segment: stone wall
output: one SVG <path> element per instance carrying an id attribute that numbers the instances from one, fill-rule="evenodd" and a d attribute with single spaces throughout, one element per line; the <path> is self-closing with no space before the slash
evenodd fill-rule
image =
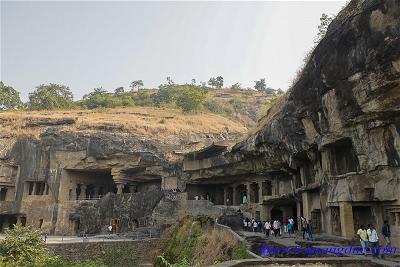
<path id="1" fill-rule="evenodd" d="M 130 241 L 116 241 L 94 242 L 70 243 L 46 244 L 51 254 L 60 256 L 62 259 L 70 261 L 83 261 L 91 259 L 92 260 L 103 257 L 109 252 L 115 249 L 123 249 L 131 245 L 136 253 L 132 257 L 137 259 L 138 267 L 141 264 L 152 264 L 157 256 L 161 255 L 162 242 L 158 239 L 146 239 L 148 240 Z"/>

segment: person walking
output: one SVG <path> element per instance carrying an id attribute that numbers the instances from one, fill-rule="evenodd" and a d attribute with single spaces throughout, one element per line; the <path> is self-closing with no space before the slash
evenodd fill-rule
<path id="1" fill-rule="evenodd" d="M 364 225 L 361 225 L 357 232 L 357 234 L 360 238 L 361 248 L 362 246 L 362 252 L 365 256 L 367 255 L 368 237 L 367 232 Z"/>
<path id="2" fill-rule="evenodd" d="M 258 225 L 257 221 L 253 220 L 253 232 L 257 232 L 257 229 Z"/>
<path id="3" fill-rule="evenodd" d="M 302 217 L 301 218 L 301 222 L 302 236 L 304 241 L 305 237 L 305 236 L 307 228 L 307 222 L 306 218 Z"/>
<path id="4" fill-rule="evenodd" d="M 242 198 L 242 204 L 245 205 L 247 204 L 247 196 L 245 193 Z"/>
<path id="5" fill-rule="evenodd" d="M 285 220 L 283 222 L 284 233 L 287 233 L 288 231 L 288 226 L 287 228 L 288 224 L 288 220 L 286 217 Z"/>
<path id="6" fill-rule="evenodd" d="M 368 239 L 370 243 L 371 251 L 374 258 L 378 258 L 379 254 L 379 250 L 378 237 L 377 232 L 374 226 L 373 227 L 372 223 L 367 231 Z"/>
<path id="7" fill-rule="evenodd" d="M 293 230 L 294 225 L 293 224 L 289 222 L 287 226 L 287 229 L 288 231 L 289 236 L 290 238 Z"/>
<path id="8" fill-rule="evenodd" d="M 281 227 L 280 222 L 279 220 L 275 220 L 274 223 L 274 235 L 276 239 L 279 234 L 280 236 Z"/>
<path id="9" fill-rule="evenodd" d="M 386 247 L 390 247 L 391 243 L 390 239 L 391 231 L 390 233 L 390 228 L 389 224 L 387 220 L 385 220 L 383 226 L 382 225 L 382 230 L 381 232 L 386 242 Z"/>
<path id="10" fill-rule="evenodd" d="M 108 228 L 108 234 L 111 235 L 113 229 L 112 225 L 109 225 Z M 104 228 L 103 227 L 103 229 L 104 229 Z"/>
<path id="11" fill-rule="evenodd" d="M 313 239 L 313 228 L 311 220 L 309 220 L 306 226 L 307 237 L 307 241 L 308 240 L 312 241 Z"/>
<path id="12" fill-rule="evenodd" d="M 270 238 L 269 237 L 269 236 L 271 229 L 271 223 L 267 220 L 264 226 L 265 230 L 266 237 Z"/>

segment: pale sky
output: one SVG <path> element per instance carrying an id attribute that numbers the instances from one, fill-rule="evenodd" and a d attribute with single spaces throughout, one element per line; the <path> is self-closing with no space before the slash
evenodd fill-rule
<path id="1" fill-rule="evenodd" d="M 146 87 L 157 87 L 169 75 L 177 83 L 189 82 L 193 77 L 198 81 L 207 81 L 210 77 L 222 75 L 227 86 L 238 82 L 247 87 L 254 85 L 254 80 L 265 77 L 268 86 L 286 90 L 300 65 L 305 54 L 312 47 L 322 13 L 335 14 L 344 6 L 345 1 L 327 1 L 213 2 L 160 2 L 64 1 L 1 1 L 1 80 L 19 91 L 23 100 L 41 83 L 60 83 L 70 87 L 76 100 L 95 88 L 101 86 L 105 89 L 111 91 L 120 86 L 128 87 L 131 81 L 142 78 Z"/>

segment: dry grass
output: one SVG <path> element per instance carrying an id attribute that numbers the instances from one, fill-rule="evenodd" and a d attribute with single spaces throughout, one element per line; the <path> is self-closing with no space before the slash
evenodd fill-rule
<path id="1" fill-rule="evenodd" d="M 156 139 L 173 135 L 203 133 L 216 133 L 229 132 L 246 133 L 246 128 L 242 125 L 232 121 L 224 117 L 210 113 L 203 113 L 186 115 L 177 110 L 159 108 L 141 107 L 135 107 L 131 108 L 127 108 L 104 110 L 72 110 L 38 111 L 8 112 L 0 113 L 1 136 L 28 136 L 37 137 L 48 128 L 47 122 L 55 122 L 68 119 L 73 120 L 75 123 L 58 126 L 63 130 L 72 132 L 83 131 L 105 131 L 129 133 Z"/>

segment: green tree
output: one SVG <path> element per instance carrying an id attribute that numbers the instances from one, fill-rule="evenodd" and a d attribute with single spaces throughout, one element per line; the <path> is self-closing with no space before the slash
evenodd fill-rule
<path id="1" fill-rule="evenodd" d="M 208 85 L 212 88 L 216 88 L 218 83 L 217 84 L 216 78 L 212 77 L 211 77 L 208 82 Z"/>
<path id="2" fill-rule="evenodd" d="M 50 266 L 59 260 L 57 257 L 53 257 L 48 255 L 42 236 L 43 236 L 42 232 L 30 227 L 24 227 L 15 225 L 12 230 L 8 229 L 5 232 L 6 236 L 4 240 L 0 240 L 0 266 L 16 266 Z"/>
<path id="3" fill-rule="evenodd" d="M 320 24 L 318 27 L 318 32 L 316 40 L 313 42 L 316 44 L 318 44 L 322 38 L 326 35 L 327 30 L 334 17 L 332 17 L 324 13 L 323 13 L 320 18 Z"/>
<path id="4" fill-rule="evenodd" d="M 5 85 L 1 80 L 0 82 L 0 110 L 6 110 L 17 109 L 22 107 L 22 103 L 20 99 L 19 92 L 16 91 L 13 87 Z"/>
<path id="5" fill-rule="evenodd" d="M 260 79 L 256 81 L 255 80 L 255 84 L 254 88 L 258 91 L 265 91 L 266 87 L 266 83 L 265 78 L 262 78 Z"/>
<path id="6" fill-rule="evenodd" d="M 222 76 L 218 76 L 216 79 L 216 87 L 218 88 L 222 88 L 224 83 L 224 80 Z"/>
<path id="7" fill-rule="evenodd" d="M 168 86 L 169 85 L 174 85 L 175 84 L 171 77 L 169 76 L 167 77 L 166 78 Z"/>
<path id="8" fill-rule="evenodd" d="M 135 105 L 142 106 L 154 106 L 155 104 L 154 99 L 154 95 L 149 93 L 145 91 L 141 91 L 137 93 L 133 98 Z"/>
<path id="9" fill-rule="evenodd" d="M 124 87 L 119 87 L 114 90 L 114 95 L 119 97 L 123 95 L 124 95 L 125 92 Z"/>
<path id="10" fill-rule="evenodd" d="M 133 91 L 137 91 L 141 89 L 144 85 L 143 81 L 141 80 L 136 80 L 132 82 L 131 82 L 130 86 L 132 90 Z"/>
<path id="11" fill-rule="evenodd" d="M 33 110 L 54 109 L 66 109 L 70 108 L 74 106 L 73 99 L 73 94 L 67 86 L 50 83 L 51 84 L 45 85 L 43 84 L 38 86 L 35 91 L 29 94 L 28 108 Z"/>
<path id="12" fill-rule="evenodd" d="M 182 109 L 182 111 L 186 113 L 198 111 L 202 109 L 206 98 L 206 93 L 201 89 L 197 87 L 191 86 L 185 86 L 185 87 L 181 89 L 179 95 L 177 96 L 176 103 L 178 107 Z"/>
<path id="13" fill-rule="evenodd" d="M 134 105 L 134 101 L 132 97 L 130 95 L 126 95 L 116 96 L 112 94 L 107 92 L 107 91 L 100 87 L 101 88 L 96 88 L 90 93 L 86 95 L 84 95 L 82 102 L 82 107 L 90 109 L 99 108 L 112 108 L 124 106 L 132 106 Z"/>

